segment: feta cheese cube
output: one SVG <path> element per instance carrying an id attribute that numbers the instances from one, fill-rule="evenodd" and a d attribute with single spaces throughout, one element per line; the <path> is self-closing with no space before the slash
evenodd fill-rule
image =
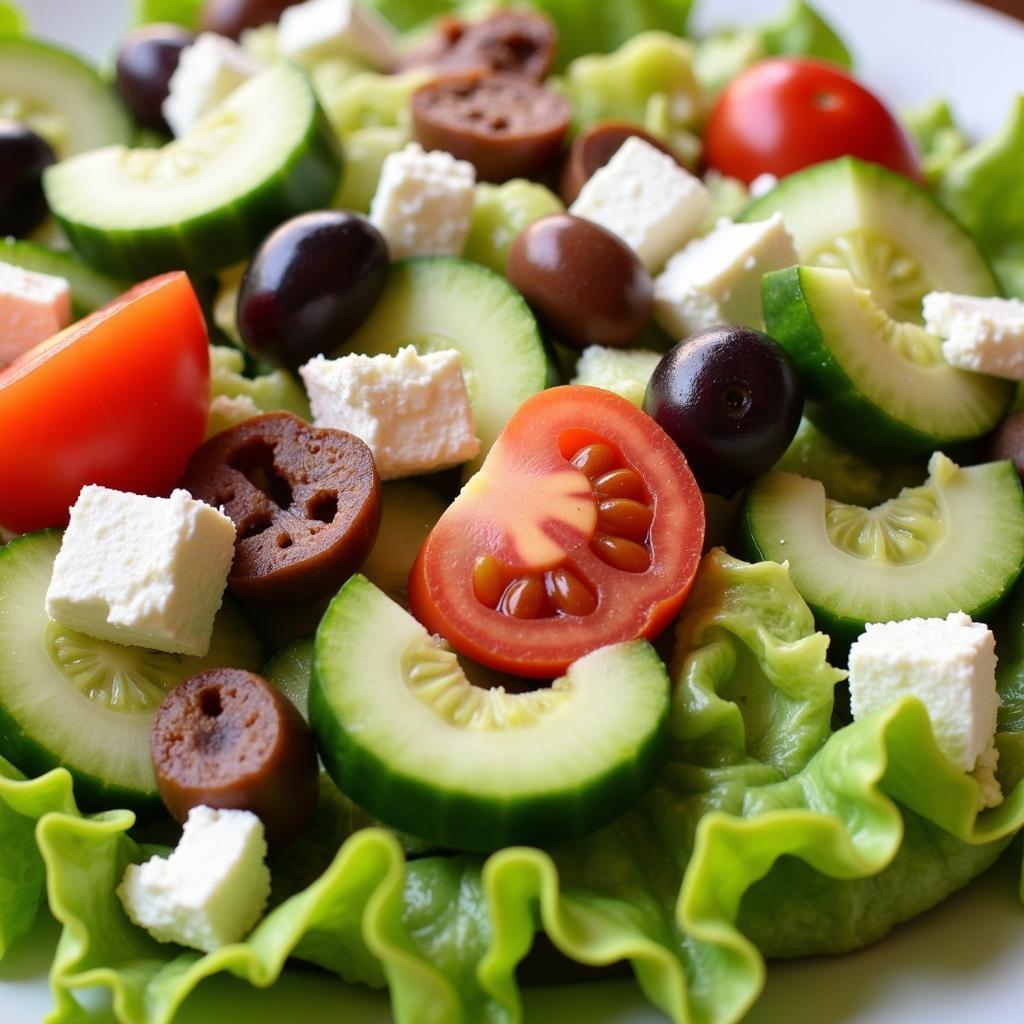
<path id="1" fill-rule="evenodd" d="M 278 30 L 278 48 L 281 54 L 305 61 L 311 61 L 333 56 L 361 61 L 380 71 L 390 71 L 396 66 L 398 34 L 392 25 L 374 10 L 366 8 L 355 0 L 306 0 L 306 2 L 286 8 L 280 19 Z"/>
<path id="2" fill-rule="evenodd" d="M 388 155 L 384 160 L 376 192 L 371 203 L 370 220 L 386 238 L 392 260 L 421 255 L 461 255 L 468 234 L 474 205 L 475 168 L 443 151 L 426 152 L 418 143 L 411 142 L 398 152 Z"/>
<path id="3" fill-rule="evenodd" d="M 777 213 L 767 220 L 749 223 L 722 223 L 704 237 L 693 241 L 673 257 L 654 283 L 655 319 L 674 339 L 681 339 L 699 330 L 720 324 L 733 324 L 763 329 L 761 282 L 764 273 L 797 264 L 798 257 L 791 237 L 784 227 L 781 215 Z"/>
<path id="4" fill-rule="evenodd" d="M 680 167 L 672 158 L 638 137 L 632 135 L 619 149 L 608 163 L 597 171 L 584 185 L 568 212 L 594 222 L 616 234 L 632 247 L 649 271 L 659 271 L 671 256 L 698 234 L 711 209 L 710 194 L 701 180 Z"/>
<path id="5" fill-rule="evenodd" d="M 267 851 L 263 824 L 255 814 L 240 810 L 218 810 L 199 805 L 190 811 L 178 846 L 167 858 L 155 857 L 140 865 L 128 865 L 117 893 L 129 918 L 160 942 L 171 942 L 208 953 L 245 938 L 263 915 L 270 895 L 270 873 L 265 862 Z"/>
<path id="6" fill-rule="evenodd" d="M 779 178 L 773 174 L 766 172 L 759 175 L 750 183 L 749 190 L 751 199 L 757 199 L 762 197 L 772 191 L 779 184 Z"/>
<path id="7" fill-rule="evenodd" d="M 169 92 L 162 106 L 163 115 L 176 138 L 187 135 L 201 118 L 212 111 L 259 69 L 258 65 L 239 45 L 224 37 L 213 33 L 202 33 L 193 44 L 182 51 L 176 68 L 169 82 Z"/>
<path id="8" fill-rule="evenodd" d="M 68 281 L 63 278 L 27 270 L 0 261 L 0 367 L 6 365 L 68 325 L 71 319 L 70 289 Z"/>
<path id="9" fill-rule="evenodd" d="M 856 720 L 881 709 L 906 696 L 918 697 L 928 711 L 937 745 L 952 762 L 966 772 L 972 772 L 993 741 L 1000 702 L 995 681 L 996 661 L 994 635 L 984 623 L 973 623 L 969 616 L 959 611 L 946 617 L 871 624 L 851 648 L 848 665 L 852 713 Z"/>
<path id="10" fill-rule="evenodd" d="M 234 553 L 235 525 L 225 514 L 177 489 L 169 498 L 153 498 L 90 485 L 83 488 L 71 512 L 46 597 L 46 612 L 51 618 L 92 637 L 169 652 L 204 656 L 209 650 L 214 618 L 220 606 Z"/>
<path id="11" fill-rule="evenodd" d="M 457 351 L 442 351 L 420 356 L 411 345 L 400 350 L 397 356 L 352 354 L 336 360 L 318 356 L 299 369 L 307 389 L 316 425 L 344 430 L 362 439 L 372 451 L 380 477 L 385 480 L 424 473 L 455 465 L 476 457 L 481 446 L 475 434 L 469 398 Z"/>
<path id="12" fill-rule="evenodd" d="M 1024 380 L 1024 302 L 1016 299 L 982 298 L 935 291 L 925 296 L 922 307 L 927 330 L 943 339 L 942 352 L 948 364 L 967 370 L 1013 380 Z"/>

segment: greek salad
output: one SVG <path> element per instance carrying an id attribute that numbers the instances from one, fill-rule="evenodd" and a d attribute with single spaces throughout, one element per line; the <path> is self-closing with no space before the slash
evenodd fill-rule
<path id="1" fill-rule="evenodd" d="M 464 0 L 142 0 L 108 67 L 29 36 L 21 10 L 0 0 L 0 958 L 47 906 L 64 929 L 51 966 L 52 1024 L 169 1024 L 202 978 L 226 971 L 266 988 L 292 959 L 389 992 L 399 1024 L 522 1021 L 521 984 L 598 977 L 628 965 L 647 998 L 676 1024 L 739 1022 L 762 990 L 765 958 L 849 952 L 935 905 L 990 866 L 1024 824 L 1024 95 L 994 139 L 967 140 L 944 102 L 897 113 L 858 81 L 844 42 L 804 0 L 771 23 L 689 39 L 689 1 L 481 3 Z"/>

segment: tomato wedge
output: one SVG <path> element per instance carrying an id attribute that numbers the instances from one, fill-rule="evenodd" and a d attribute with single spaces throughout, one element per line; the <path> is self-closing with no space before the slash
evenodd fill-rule
<path id="1" fill-rule="evenodd" d="M 188 457 L 203 439 L 209 401 L 209 352 L 205 320 L 187 275 L 172 273 L 142 283 L 108 305 L 37 346 L 0 373 L 0 524 L 17 533 L 67 524 L 69 510 L 84 485 L 92 483 L 154 496 L 167 495 L 181 475 Z"/>
<path id="2" fill-rule="evenodd" d="M 699 563 L 704 535 L 704 511 L 699 489 L 681 451 L 653 419 L 614 393 L 584 385 L 549 389 L 527 400 L 507 424 L 479 470 L 431 531 L 411 572 L 408 591 L 411 610 L 428 629 L 445 637 L 457 651 L 485 665 L 525 677 L 552 678 L 563 673 L 573 661 L 600 646 L 656 634 L 670 622 L 690 590 Z"/>

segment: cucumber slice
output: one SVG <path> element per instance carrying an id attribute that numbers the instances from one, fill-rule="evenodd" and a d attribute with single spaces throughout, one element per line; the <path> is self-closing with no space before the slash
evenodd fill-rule
<path id="1" fill-rule="evenodd" d="M 66 279 L 69 283 L 71 291 L 72 312 L 75 319 L 80 319 L 116 298 L 130 287 L 130 283 L 98 272 L 72 253 L 50 249 L 36 243 L 7 237 L 0 239 L 0 261 L 15 265 L 27 270 L 48 274 Z"/>
<path id="2" fill-rule="evenodd" d="M 112 90 L 102 81 L 93 69 L 71 53 L 41 41 L 19 38 L 0 38 L 0 117 L 22 121 L 47 140 L 61 159 L 103 146 L 120 143 L 127 144 L 133 139 L 132 122 Z"/>
<path id="3" fill-rule="evenodd" d="M 61 162 L 45 171 L 44 186 L 49 204 L 72 244 L 87 261 L 109 272 L 138 278 L 173 269 L 184 269 L 201 276 L 246 259 L 270 229 L 294 214 L 328 205 L 337 185 L 341 164 L 340 150 L 304 73 L 294 65 L 278 64 L 253 77 L 198 123 L 190 134 L 159 149 L 106 148 Z"/>
<path id="4" fill-rule="evenodd" d="M 391 267 L 383 295 L 371 316 L 338 354 L 358 352 L 370 355 L 397 353 L 403 346 L 414 345 L 420 353 L 450 349 L 459 351 L 481 447 L 479 458 L 469 466 L 477 468 L 508 420 L 522 402 L 548 385 L 548 363 L 538 326 L 524 299 L 503 277 L 477 263 L 449 257 L 421 257 L 398 262 Z"/>
<path id="5" fill-rule="evenodd" d="M 1010 461 L 960 468 L 941 453 L 932 456 L 927 481 L 872 509 L 827 500 L 822 483 L 784 472 L 772 472 L 755 483 L 747 494 L 742 527 L 748 547 L 757 558 L 788 563 L 792 580 L 813 611 L 820 627 L 844 644 L 852 641 L 868 623 L 938 616 L 961 610 L 984 621 L 1009 591 L 1024 566 L 1024 496 L 1018 476 Z"/>
<path id="6" fill-rule="evenodd" d="M 904 177 L 873 164 L 847 157 L 812 167 L 785 178 L 777 187 L 745 208 L 739 219 L 745 221 L 765 220 L 777 211 L 782 214 L 802 264 L 849 270 L 858 286 L 868 289 L 877 303 L 897 320 L 922 322 L 921 302 L 926 293 L 937 290 L 984 296 L 999 294 L 999 288 L 987 262 L 970 236 L 923 190 Z"/>
<path id="7" fill-rule="evenodd" d="M 548 844 L 601 827 L 633 804 L 653 780 L 666 748 L 669 683 L 664 666 L 648 642 L 638 641 L 602 648 L 575 663 L 552 687 L 514 695 L 499 689 L 485 690 L 469 685 L 454 653 L 362 576 L 356 575 L 337 594 L 316 636 L 309 714 L 328 773 L 350 798 L 387 824 L 441 845 L 484 852 L 514 843 Z"/>
<path id="8" fill-rule="evenodd" d="M 847 270 L 810 267 L 793 267 L 767 274 L 762 281 L 766 328 L 789 352 L 800 370 L 807 398 L 806 415 L 828 435 L 860 453 L 891 459 L 915 456 L 985 434 L 1000 421 L 1012 397 L 1011 383 L 950 367 L 943 359 L 940 339 L 916 324 L 896 321 L 876 305 L 871 294 L 856 285 Z"/>
<path id="9" fill-rule="evenodd" d="M 0 751 L 29 777 L 62 765 L 74 776 L 76 797 L 87 810 L 126 807 L 146 813 L 160 806 L 150 759 L 149 732 L 152 717 L 166 693 L 184 679 L 207 667 L 236 667 L 257 670 L 262 662 L 259 641 L 242 615 L 226 601 L 218 615 L 208 656 L 199 658 L 150 651 L 94 639 L 50 621 L 45 612 L 45 595 L 62 537 L 58 530 L 21 536 L 0 549 Z"/>

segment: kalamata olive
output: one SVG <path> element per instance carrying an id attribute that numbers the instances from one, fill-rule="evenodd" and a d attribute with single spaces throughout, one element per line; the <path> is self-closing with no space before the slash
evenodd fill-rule
<path id="1" fill-rule="evenodd" d="M 550 165 L 558 156 L 573 113 L 567 99 L 522 76 L 475 71 L 439 78 L 420 87 L 412 96 L 412 112 L 415 138 L 427 150 L 445 150 L 473 164 L 484 181 L 501 182 L 517 177 L 531 177 Z"/>
<path id="2" fill-rule="evenodd" d="M 172 24 L 152 24 L 141 27 L 129 34 L 123 42 L 116 61 L 116 88 L 122 100 L 139 124 L 153 131 L 167 133 L 169 129 L 162 113 L 162 105 L 168 94 L 170 80 L 178 64 L 181 52 L 195 41 L 195 35 L 183 28 Z"/>
<path id="3" fill-rule="evenodd" d="M 245 29 L 254 28 L 277 21 L 286 8 L 302 1 L 300 0 L 207 0 L 203 8 L 202 21 L 202 30 L 212 32 L 237 40 Z"/>
<path id="4" fill-rule="evenodd" d="M 646 391 L 644 408 L 676 442 L 685 455 L 703 491 L 730 496 L 747 483 L 770 469 L 786 450 L 801 420 L 804 396 L 795 365 L 783 347 L 766 334 L 746 327 L 723 326 L 705 329 L 680 342 L 664 356 L 656 368 Z"/>
<path id="5" fill-rule="evenodd" d="M 556 214 L 536 220 L 517 236 L 508 255 L 507 277 L 524 296 L 540 320 L 560 342 L 581 349 L 591 345 L 618 347 L 628 345 L 638 338 L 650 319 L 653 300 L 652 279 L 634 252 L 615 235 L 594 223 L 568 214 Z"/>
<path id="6" fill-rule="evenodd" d="M 990 438 L 986 450 L 986 457 L 991 461 L 1010 460 L 1024 481 L 1024 410 L 1012 414 L 997 428 Z"/>
<path id="7" fill-rule="evenodd" d="M 298 835 L 309 822 L 317 802 L 319 774 L 314 736 L 301 713 L 280 691 L 258 675 L 240 669 L 220 668 L 201 672 L 172 689 L 156 713 L 150 733 L 150 748 L 158 791 L 170 815 L 182 824 L 193 807 L 203 805 L 219 809 L 249 810 L 263 821 L 269 845 L 281 845 Z"/>
<path id="8" fill-rule="evenodd" d="M 55 161 L 55 154 L 47 142 L 24 124 L 11 120 L 0 120 L 0 237 L 10 235 L 21 237 L 29 233 L 45 219 L 48 209 L 42 187 L 42 172 Z"/>
<path id="9" fill-rule="evenodd" d="M 568 206 L 575 200 L 586 181 L 599 169 L 607 164 L 626 140 L 634 135 L 677 160 L 677 156 L 661 141 L 634 123 L 619 121 L 605 121 L 593 125 L 576 136 L 563 166 L 559 184 L 559 191 L 564 203 Z"/>
<path id="10" fill-rule="evenodd" d="M 333 210 L 303 214 L 282 224 L 263 241 L 244 274 L 238 294 L 237 323 L 243 342 L 254 353 L 271 364 L 295 368 L 317 355 L 337 349 L 360 326 L 378 302 L 386 280 L 389 257 L 386 243 L 380 232 L 362 214 Z"/>

